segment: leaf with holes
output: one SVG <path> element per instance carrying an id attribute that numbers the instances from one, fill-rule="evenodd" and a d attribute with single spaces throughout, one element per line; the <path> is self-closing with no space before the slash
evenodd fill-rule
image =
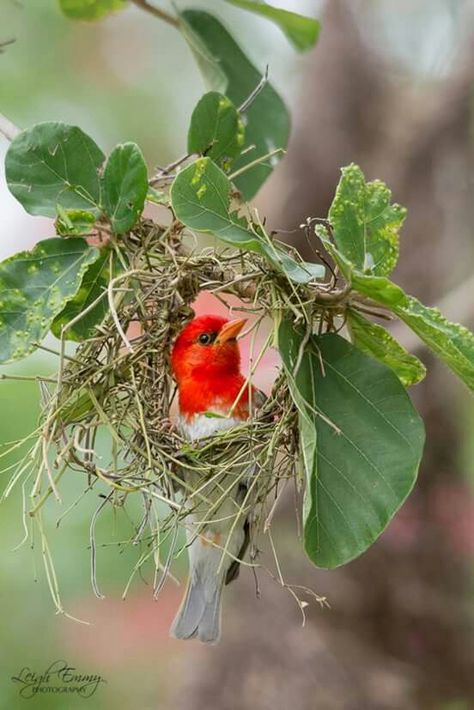
<path id="1" fill-rule="evenodd" d="M 103 199 L 105 211 L 111 223 L 113 231 L 117 234 L 122 234 L 132 229 L 143 211 L 144 204 L 148 191 L 148 180 L 146 164 L 141 151 L 135 143 L 126 143 L 116 146 L 110 155 L 105 166 L 103 178 Z"/>
<path id="2" fill-rule="evenodd" d="M 100 19 L 111 12 L 123 9 L 126 4 L 125 0 L 59 0 L 59 4 L 61 9 L 66 16 L 72 19 L 91 20 Z"/>
<path id="3" fill-rule="evenodd" d="M 366 183 L 363 173 L 359 167 L 353 164 L 342 169 L 342 175 L 328 216 L 333 230 L 334 241 L 338 249 L 352 264 L 357 271 L 380 275 L 385 275 L 391 272 L 397 263 L 399 251 L 399 232 L 406 216 L 406 209 L 397 204 L 391 204 L 391 192 L 384 183 L 379 180 Z"/>
<path id="4" fill-rule="evenodd" d="M 217 92 L 209 92 L 200 99 L 193 112 L 188 135 L 188 153 L 204 154 L 215 162 L 228 167 L 234 158 L 238 156 L 242 148 L 244 137 L 244 127 L 237 109 L 229 98 Z"/>
<path id="5" fill-rule="evenodd" d="M 232 186 L 227 177 L 219 167 L 208 158 L 200 158 L 178 174 L 171 187 L 171 203 L 176 216 L 183 224 L 196 231 L 211 233 L 224 242 L 240 249 L 256 252 L 266 257 L 276 270 L 284 272 L 288 277 L 297 282 L 304 283 L 324 276 L 325 271 L 322 265 L 297 262 L 282 249 L 277 247 L 230 211 L 230 194 Z"/>
<path id="6" fill-rule="evenodd" d="M 209 88 L 227 95 L 237 108 L 246 100 L 260 82 L 261 74 L 253 65 L 229 33 L 215 17 L 201 10 L 186 10 L 180 14 L 180 29 L 192 50 Z M 288 142 L 290 126 L 289 114 L 284 103 L 271 84 L 267 84 L 246 110 L 243 117 L 245 133 L 244 151 L 234 164 L 233 169 L 238 170 L 278 149 L 285 149 Z M 235 183 L 247 201 L 251 199 L 269 176 L 282 155 L 274 155 L 261 163 L 254 166 L 236 178 Z"/>
<path id="7" fill-rule="evenodd" d="M 290 374 L 299 395 L 294 403 L 307 419 L 313 418 L 316 427 L 317 447 L 309 423 L 300 430 L 301 449 L 311 454 L 305 464 L 307 487 L 304 522 L 304 540 L 307 554 L 317 566 L 331 568 L 341 565 L 360 555 L 377 539 L 406 499 L 415 482 L 424 444 L 424 427 L 404 387 L 391 369 L 363 353 L 338 335 L 311 336 L 304 349 L 299 370 L 295 371 L 304 334 L 285 320 L 279 329 L 279 346 L 286 372 Z"/>
<path id="8" fill-rule="evenodd" d="M 264 17 L 276 23 L 287 37 L 293 46 L 300 51 L 306 51 L 314 46 L 318 38 L 320 30 L 320 23 L 316 20 L 287 10 L 274 7 L 258 0 L 226 0 L 227 2 L 243 9 L 248 10 Z"/>
<path id="9" fill-rule="evenodd" d="M 11 192 L 29 213 L 51 217 L 56 217 L 58 204 L 65 209 L 83 210 L 98 213 L 100 202 L 100 187 L 99 170 L 105 157 L 93 140 L 77 127 L 55 122 L 39 123 L 29 130 L 21 132 L 11 143 L 5 158 L 5 168 L 7 184 Z"/>
<path id="10" fill-rule="evenodd" d="M 0 362 L 4 363 L 24 357 L 33 351 L 38 343 L 45 337 L 54 318 L 79 289 L 84 274 L 89 265 L 96 261 L 100 255 L 100 250 L 88 246 L 83 238 L 62 239 L 58 237 L 41 241 L 30 251 L 21 252 L 0 263 Z"/>

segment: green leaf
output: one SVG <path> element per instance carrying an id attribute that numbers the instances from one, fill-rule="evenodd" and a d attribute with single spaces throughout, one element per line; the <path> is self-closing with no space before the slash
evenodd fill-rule
<path id="1" fill-rule="evenodd" d="M 317 566 L 332 568 L 352 560 L 363 552 L 377 539 L 406 499 L 415 482 L 424 444 L 424 430 L 422 421 L 416 412 L 403 385 L 391 369 L 363 353 L 344 339 L 334 334 L 311 337 L 305 349 L 298 373 L 294 372 L 304 334 L 294 329 L 286 320 L 280 327 L 279 346 L 286 372 L 290 373 L 300 399 L 295 402 L 306 418 L 313 413 L 317 438 L 317 448 L 309 424 L 300 431 L 302 450 L 313 454 L 305 473 L 309 477 L 304 514 L 304 536 L 306 553 Z"/>
<path id="2" fill-rule="evenodd" d="M 96 220 L 96 215 L 87 211 L 79 210 L 64 209 L 58 204 L 58 217 L 55 224 L 57 234 L 64 237 L 73 236 L 81 236 L 89 234 L 93 231 Z"/>
<path id="3" fill-rule="evenodd" d="M 407 352 L 397 340 L 384 328 L 364 318 L 359 312 L 348 308 L 347 315 L 347 321 L 355 346 L 364 352 L 390 367 L 394 371 L 405 386 L 409 386 L 420 382 L 426 376 L 426 368 L 416 357 Z"/>
<path id="4" fill-rule="evenodd" d="M 146 164 L 141 151 L 135 143 L 125 143 L 116 146 L 110 155 L 105 166 L 103 180 L 103 190 L 104 208 L 109 218 L 114 232 L 120 234 L 127 232 L 134 226 L 142 212 L 148 191 L 148 178 Z"/>
<path id="5" fill-rule="evenodd" d="M 110 280 L 119 273 L 120 269 L 115 256 L 108 248 L 104 248 L 96 261 L 89 266 L 85 272 L 79 289 L 73 298 L 69 300 L 63 309 L 55 318 L 51 326 L 51 330 L 58 339 L 61 337 L 62 329 L 82 312 L 89 308 L 102 295 L 101 300 L 82 317 L 63 333 L 66 340 L 80 341 L 94 336 L 96 326 L 100 324 L 109 311 L 108 302 L 105 294 Z"/>
<path id="6" fill-rule="evenodd" d="M 333 229 L 334 240 L 338 249 L 352 264 L 357 270 L 377 275 L 385 275 L 391 272 L 397 263 L 399 252 L 399 232 L 406 216 L 406 209 L 397 204 L 391 204 L 391 192 L 384 183 L 378 180 L 367 183 L 359 166 L 352 164 L 342 169 L 342 176 L 329 212 L 329 220 Z"/>
<path id="7" fill-rule="evenodd" d="M 226 0 L 227 2 L 236 6 L 253 12 L 274 21 L 281 29 L 295 48 L 300 51 L 306 51 L 314 46 L 318 38 L 320 30 L 320 23 L 316 20 L 287 10 L 276 8 L 258 0 Z"/>
<path id="8" fill-rule="evenodd" d="M 403 304 L 406 298 L 406 295 L 402 288 L 385 277 L 379 276 L 367 276 L 354 271 L 352 277 L 352 285 L 355 290 L 364 295 L 388 307 L 394 312 L 397 306 Z"/>
<path id="9" fill-rule="evenodd" d="M 177 218 L 188 227 L 197 231 L 211 233 L 224 242 L 240 249 L 256 252 L 265 256 L 276 269 L 285 272 L 289 278 L 302 284 L 324 276 L 324 267 L 318 264 L 298 263 L 285 252 L 256 232 L 235 214 L 230 212 L 230 194 L 232 186 L 226 175 L 208 158 L 200 158 L 178 174 L 171 187 L 171 200 L 173 209 Z"/>
<path id="10" fill-rule="evenodd" d="M 72 19 L 91 20 L 99 19 L 111 12 L 124 8 L 126 4 L 125 0 L 59 0 L 59 4 L 61 9 L 66 16 Z"/>
<path id="11" fill-rule="evenodd" d="M 56 217 L 58 204 L 65 209 L 72 209 L 96 212 L 100 202 L 100 181 L 98 172 L 105 158 L 101 151 L 92 139 L 76 127 L 56 122 L 39 123 L 32 128 L 22 132 L 11 142 L 5 161 L 6 179 L 10 191 L 29 213 L 51 217 Z"/>
<path id="12" fill-rule="evenodd" d="M 347 280 L 351 282 L 352 288 L 367 297 L 389 309 L 409 326 L 426 344 L 470 389 L 474 391 L 474 334 L 462 325 L 447 320 L 438 309 L 425 306 L 415 298 L 406 294 L 400 287 L 385 277 L 365 275 L 353 269 L 351 264 L 325 238 L 322 231 L 318 230 L 326 249 L 333 257 Z"/>
<path id="13" fill-rule="evenodd" d="M 209 92 L 202 97 L 194 109 L 191 119 L 190 128 L 188 134 L 188 152 L 204 154 L 217 163 L 228 165 L 240 152 L 243 145 L 244 135 L 244 129 L 242 121 L 238 112 L 231 100 L 227 97 L 217 92 Z"/>
<path id="14" fill-rule="evenodd" d="M 244 54 L 233 38 L 215 17 L 203 11 L 197 10 L 187 10 L 180 14 L 180 28 L 194 53 L 209 88 L 227 95 L 235 106 L 240 106 L 254 90 L 259 83 L 261 75 Z M 277 149 L 285 149 L 288 142 L 290 126 L 289 115 L 284 102 L 268 82 L 245 112 L 245 147 L 256 146 L 237 159 L 233 167 L 237 170 Z M 254 166 L 237 178 L 235 183 L 247 201 L 252 198 L 271 173 L 280 158 L 276 154 L 263 163 Z"/>
<path id="15" fill-rule="evenodd" d="M 4 363 L 24 357 L 35 349 L 35 344 L 41 341 L 47 333 L 55 316 L 59 313 L 78 290 L 87 267 L 99 258 L 100 250 L 88 246 L 83 238 L 62 239 L 57 237 L 39 242 L 31 251 L 20 252 L 0 263 L 0 362 Z"/>

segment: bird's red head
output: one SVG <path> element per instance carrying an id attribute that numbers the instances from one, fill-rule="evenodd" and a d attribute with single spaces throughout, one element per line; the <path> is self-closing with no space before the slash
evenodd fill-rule
<path id="1" fill-rule="evenodd" d="M 172 353 L 172 370 L 178 385 L 184 380 L 190 377 L 206 379 L 236 374 L 240 373 L 240 353 L 236 338 L 247 320 L 243 319 L 228 320 L 218 315 L 203 315 L 196 318 L 184 327 L 175 342 Z"/>

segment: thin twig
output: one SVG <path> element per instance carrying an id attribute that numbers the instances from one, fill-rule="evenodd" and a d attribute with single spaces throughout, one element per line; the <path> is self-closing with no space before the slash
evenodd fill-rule
<path id="1" fill-rule="evenodd" d="M 255 88 L 239 107 L 238 110 L 239 113 L 244 113 L 255 100 L 257 97 L 263 90 L 268 82 L 269 65 L 266 65 L 265 72 L 257 86 Z"/>
<path id="2" fill-rule="evenodd" d="M 133 3 L 138 7 L 170 25 L 176 28 L 180 27 L 179 26 L 179 20 L 166 12 L 148 3 L 147 0 L 132 0 Z"/>
<path id="3" fill-rule="evenodd" d="M 229 180 L 233 181 L 237 177 L 242 174 L 246 172 L 257 165 L 261 164 L 267 160 L 277 155 L 286 153 L 285 149 L 281 148 L 276 148 L 268 153 L 248 163 L 232 173 L 228 176 Z"/>

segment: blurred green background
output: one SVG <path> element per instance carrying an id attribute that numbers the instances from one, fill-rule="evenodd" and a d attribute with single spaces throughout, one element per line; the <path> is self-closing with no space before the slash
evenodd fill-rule
<path id="1" fill-rule="evenodd" d="M 291 500 L 280 516 L 277 535 L 289 578 L 328 596 L 333 610 L 323 612 L 312 603 L 306 628 L 299 628 L 299 613 L 290 596 L 265 579 L 263 601 L 257 602 L 249 573 L 227 592 L 223 642 L 217 649 L 168 640 L 167 631 L 182 592 L 170 582 L 156 603 L 148 580 L 135 579 L 125 602 L 120 597 L 139 551 L 129 545 L 98 547 L 98 579 L 106 600 L 93 597 L 89 572 L 89 522 L 99 500 L 96 493 L 86 497 L 57 528 L 56 519 L 83 489 L 83 482 L 68 477 L 63 505 L 50 501 L 45 516 L 66 612 L 92 623 L 81 625 L 55 613 L 45 579 L 38 539 L 12 552 L 23 536 L 21 489 L 16 489 L 0 508 L 0 707 L 67 708 L 236 708 L 404 708 L 474 708 L 472 620 L 474 410 L 466 392 L 437 364 L 426 382 L 415 391 L 416 402 L 427 419 L 429 442 L 419 488 L 375 550 L 340 573 L 314 572 L 299 549 Z M 286 165 L 279 168 L 256 200 L 273 227 L 293 231 L 309 215 L 324 215 L 342 164 L 357 160 L 371 177 L 380 177 L 394 186 L 395 198 L 410 208 L 399 276 L 408 290 L 432 303 L 470 277 L 474 264 L 472 244 L 473 134 L 472 3 L 452 0 L 320 2 L 289 0 L 277 4 L 323 18 L 323 36 L 313 54 L 297 56 L 276 27 L 216 0 L 189 0 L 178 5 L 214 9 L 261 70 L 268 63 L 272 80 L 291 108 L 295 128 Z M 62 120 L 82 126 L 107 153 L 118 141 L 135 140 L 144 151 L 149 167 L 166 164 L 184 153 L 189 115 L 205 88 L 189 51 L 177 32 L 133 7 L 96 24 L 75 23 L 62 18 L 55 0 L 0 0 L 0 41 L 16 39 L 0 56 L 0 111 L 22 128 L 43 120 Z M 83 673 L 100 673 L 107 681 L 90 699 L 45 696 L 23 701 L 10 677 L 26 666 L 40 672 L 56 659 L 64 659 Z M 40 407 L 37 383 L 1 381 L 0 386 L 0 443 L 19 439 L 35 428 Z M 2 258 L 53 234 L 51 221 L 26 215 L 10 195 L 0 174 L 0 254 Z M 131 524 L 127 514 L 105 513 L 96 527 L 99 541 L 120 541 L 130 536 Z M 0 374 L 51 374 L 56 360 L 36 354 L 26 361 L 0 369 Z M 473 326 L 473 290 L 453 305 L 449 316 Z M 2 165 L 7 142 L 0 138 Z M 179 562 L 176 573 L 184 577 L 184 563 Z M 5 468 L 14 462 L 11 455 L 2 461 Z"/>

